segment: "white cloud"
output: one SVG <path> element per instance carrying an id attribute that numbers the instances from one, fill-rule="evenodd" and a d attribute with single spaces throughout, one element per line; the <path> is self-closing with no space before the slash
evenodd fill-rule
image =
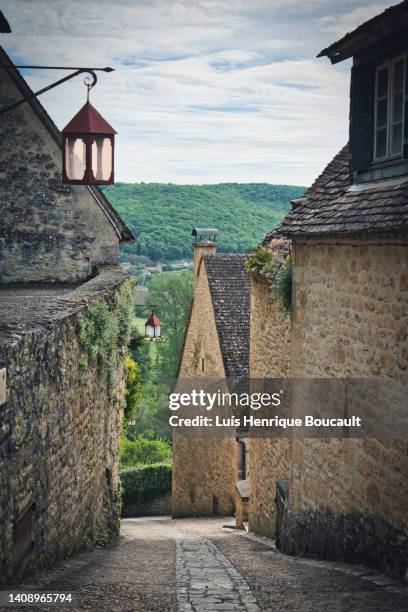
<path id="1" fill-rule="evenodd" d="M 328 61 L 315 59 L 317 52 L 332 41 L 335 27 L 350 29 L 350 24 L 368 18 L 364 0 L 344 0 L 340 11 L 337 0 L 312 0 L 306 3 L 290 0 L 123 0 L 113 3 L 106 0 L 36 0 L 35 4 L 26 0 L 6 0 L 2 7 L 14 31 L 2 40 L 13 57 L 27 63 L 63 65 L 113 65 L 117 71 L 108 75 L 102 74 L 92 94 L 93 103 L 118 131 L 116 168 L 118 180 L 182 182 L 261 181 L 309 184 L 347 139 L 348 95 L 348 66 L 331 67 Z M 84 101 L 85 91 L 78 78 L 43 96 L 40 100 L 62 128 Z M 57 72 L 34 72 L 26 77 L 32 88 L 37 89 L 58 78 Z"/>
<path id="2" fill-rule="evenodd" d="M 360 25 L 375 16 L 382 12 L 392 4 L 388 1 L 383 2 L 375 2 L 364 6 L 360 6 L 349 12 L 338 15 L 327 15 L 322 18 L 322 22 L 323 26 L 327 31 L 335 33 L 340 36 L 341 36 L 353 30 Z"/>

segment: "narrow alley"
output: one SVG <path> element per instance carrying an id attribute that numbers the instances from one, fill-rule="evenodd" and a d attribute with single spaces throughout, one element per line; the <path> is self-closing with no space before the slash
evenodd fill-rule
<path id="1" fill-rule="evenodd" d="M 336 612 L 385 611 L 400 612 L 408 610 L 408 589 L 401 583 L 362 567 L 290 557 L 276 552 L 270 540 L 232 529 L 232 520 L 223 518 L 171 520 L 164 518 L 123 519 L 121 540 L 118 546 L 84 553 L 62 564 L 49 573 L 38 574 L 14 590 L 35 590 L 72 593 L 72 603 L 64 606 L 41 606 L 41 610 L 85 610 L 181 612 L 209 612 L 241 610 L 248 612 L 267 611 Z M 29 610 L 27 606 L 11 608 L 15 610 Z M 0 610 L 11 610 L 3 606 Z"/>

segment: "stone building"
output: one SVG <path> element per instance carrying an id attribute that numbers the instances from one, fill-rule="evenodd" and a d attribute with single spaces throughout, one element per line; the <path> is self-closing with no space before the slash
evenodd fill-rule
<path id="1" fill-rule="evenodd" d="M 120 243 L 132 239 L 132 234 L 97 186 L 69 186 L 61 184 L 61 148 L 59 131 L 38 100 L 34 99 L 1 116 L 0 129 L 1 148 L 0 159 L 0 200 L 2 204 L 0 247 L 0 283 L 33 282 L 53 282 L 74 283 L 91 277 L 100 265 L 117 264 Z M 31 90 L 2 48 L 0 48 L 0 106 L 4 106 L 29 95 Z"/>
<path id="2" fill-rule="evenodd" d="M 193 384 L 194 380 L 201 380 L 203 384 L 219 381 L 222 388 L 226 389 L 248 375 L 249 343 L 249 297 L 250 283 L 244 267 L 246 256 L 237 254 L 216 254 L 216 243 L 211 240 L 202 240 L 194 244 L 195 289 L 179 366 L 178 378 L 180 386 L 187 381 Z M 237 444 L 236 431 L 231 429 L 221 437 L 200 439 L 186 437 L 175 434 L 173 441 L 173 476 L 172 513 L 174 517 L 218 514 L 231 515 L 235 509 L 236 481 L 242 478 L 241 451 L 243 444 Z"/>
<path id="3" fill-rule="evenodd" d="M 408 166 L 406 140 L 407 126 L 406 108 L 408 53 L 408 2 L 403 2 L 364 24 L 321 53 L 334 63 L 353 57 L 351 84 L 350 143 L 340 151 L 301 199 L 293 203 L 293 207 L 277 231 L 292 240 L 292 312 L 288 319 L 277 315 L 277 304 L 268 296 L 265 282 L 259 279 L 252 280 L 250 368 L 251 377 L 278 377 L 286 375 L 294 379 L 357 379 L 384 380 L 384 388 L 391 391 L 407 381 L 408 361 L 407 327 L 408 321 Z M 251 478 L 250 528 L 261 533 L 277 536 L 281 549 L 287 552 L 368 564 L 400 576 L 406 575 L 408 564 L 408 487 L 406 475 L 408 467 L 408 440 L 401 429 L 401 437 L 308 439 L 251 440 L 250 454 Z M 392 409 L 390 395 L 385 395 L 376 414 L 375 397 L 370 407 L 380 422 Z M 302 412 L 313 415 L 313 406 L 304 401 Z M 264 245 L 273 249 L 274 233 L 265 239 Z M 269 322 L 266 330 L 259 323 L 267 318 Z M 350 399 L 346 397 L 344 408 L 347 412 Z"/>
<path id="4" fill-rule="evenodd" d="M 290 377 L 290 357 L 291 323 L 290 316 L 284 315 L 278 302 L 271 292 L 270 285 L 270 278 L 259 273 L 251 277 L 250 316 L 250 353 L 249 366 L 250 378 L 258 384 L 265 379 L 284 379 Z M 250 465 L 249 478 L 251 490 L 249 505 L 249 529 L 264 536 L 275 538 L 276 532 L 276 483 L 287 478 L 289 463 L 289 441 L 286 437 L 281 439 L 264 437 L 250 437 L 249 461 Z M 273 252 L 275 240 L 282 240 L 273 232 L 267 238 L 265 246 Z"/>
<path id="5" fill-rule="evenodd" d="M 132 234 L 97 187 L 61 185 L 60 133 L 38 100 L 32 100 L 1 116 L 0 188 L 0 584 L 5 584 L 36 568 L 50 566 L 57 560 L 82 548 L 116 540 L 119 530 L 118 451 L 124 393 L 123 352 L 126 344 L 133 289 L 118 265 L 119 243 L 132 239 Z M 30 94 L 30 89 L 4 51 L 0 48 L 0 108 Z"/>

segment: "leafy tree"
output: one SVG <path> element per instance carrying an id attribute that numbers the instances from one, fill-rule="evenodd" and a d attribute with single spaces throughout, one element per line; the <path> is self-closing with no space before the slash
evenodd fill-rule
<path id="1" fill-rule="evenodd" d="M 125 359 L 125 367 L 127 371 L 125 394 L 125 400 L 124 419 L 126 423 L 136 418 L 141 396 L 142 384 L 142 379 L 141 370 L 137 363 L 133 360 L 131 356 L 127 355 Z"/>
<path id="2" fill-rule="evenodd" d="M 132 323 L 131 334 L 129 345 L 129 351 L 132 358 L 137 364 L 140 369 L 142 380 L 146 381 L 149 374 L 150 366 L 150 347 L 143 334 L 140 333 L 135 322 Z"/>
<path id="3" fill-rule="evenodd" d="M 169 272 L 157 275 L 151 281 L 149 292 L 149 302 L 156 304 L 155 309 L 162 324 L 162 339 L 158 342 L 157 351 L 159 359 L 160 375 L 162 380 L 176 377 L 179 358 L 182 345 L 192 297 L 194 276 L 191 269 L 179 272 Z"/>
<path id="4" fill-rule="evenodd" d="M 169 390 L 167 386 L 158 384 L 156 380 L 152 379 L 143 384 L 142 393 L 139 410 L 136 420 L 129 425 L 126 434 L 128 438 L 133 439 L 142 436 L 149 439 L 164 439 L 171 442 L 172 436 L 172 432 L 168 422 L 168 394 Z"/>
<path id="5" fill-rule="evenodd" d="M 140 465 L 145 465 L 171 461 L 171 446 L 169 442 L 162 440 L 154 440 L 141 437 L 132 440 L 124 436 L 121 441 L 121 455 L 120 459 L 121 467 L 132 467 Z"/>
<path id="6" fill-rule="evenodd" d="M 286 185 L 228 183 L 212 185 L 134 184 L 117 183 L 113 186 L 104 188 L 108 198 L 134 232 L 137 238 L 136 243 L 122 246 L 122 254 L 137 256 L 143 255 L 162 262 L 192 256 L 190 233 L 193 226 L 216 227 L 220 230 L 219 252 L 245 252 L 260 242 L 264 235 L 279 223 L 290 207 L 290 200 L 300 197 L 306 188 Z"/>

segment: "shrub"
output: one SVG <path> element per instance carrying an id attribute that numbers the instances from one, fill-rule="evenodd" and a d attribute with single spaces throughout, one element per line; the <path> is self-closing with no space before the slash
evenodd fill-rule
<path id="1" fill-rule="evenodd" d="M 130 339 L 131 335 L 135 294 L 135 282 L 131 279 L 123 284 L 115 294 L 114 303 L 111 307 L 103 300 L 94 300 L 91 304 L 81 323 L 79 338 L 82 349 L 82 353 L 79 366 L 83 369 L 90 367 L 96 367 L 98 374 L 107 378 L 109 390 L 115 377 L 119 357 L 123 356 Z"/>
<path id="2" fill-rule="evenodd" d="M 136 417 L 141 395 L 142 383 L 141 371 L 137 363 L 133 360 L 131 356 L 127 355 L 125 359 L 125 366 L 127 372 L 125 394 L 125 402 L 124 416 L 125 424 Z"/>
<path id="3" fill-rule="evenodd" d="M 151 440 L 141 437 L 134 440 L 130 440 L 126 437 L 122 437 L 120 462 L 123 467 L 132 467 L 140 465 L 153 464 L 171 461 L 171 445 L 167 442 L 163 440 Z"/>
<path id="4" fill-rule="evenodd" d="M 271 286 L 271 289 L 276 296 L 281 307 L 284 312 L 287 313 L 291 311 L 292 295 L 292 264 L 289 260 L 283 267 L 279 269 Z"/>
<path id="5" fill-rule="evenodd" d="M 245 267 L 253 274 L 264 274 L 276 268 L 276 264 L 274 263 L 272 253 L 268 250 L 261 246 L 257 246 L 251 253 L 246 262 Z"/>
<path id="6" fill-rule="evenodd" d="M 122 499 L 123 505 L 131 505 L 149 502 L 171 492 L 172 476 L 172 467 L 168 464 L 158 464 L 143 466 L 125 470 L 120 473 Z"/>
<path id="7" fill-rule="evenodd" d="M 292 265 L 290 251 L 290 246 L 287 240 L 283 238 L 276 238 L 271 241 L 269 250 L 260 245 L 252 251 L 245 264 L 246 269 L 254 276 L 258 276 L 262 277 L 267 281 L 271 295 L 275 296 L 282 311 L 287 314 L 291 311 L 292 293 Z"/>
<path id="8" fill-rule="evenodd" d="M 86 369 L 91 363 L 95 363 L 99 374 L 104 375 L 111 372 L 116 366 L 116 350 L 118 332 L 116 319 L 105 302 L 98 300 L 94 300 L 91 304 L 82 324 L 79 336 L 82 346 L 84 350 L 82 354 L 80 364 L 82 368 Z"/>
<path id="9" fill-rule="evenodd" d="M 134 279 L 130 279 L 122 285 L 115 295 L 115 308 L 114 306 L 117 324 L 117 344 L 118 348 L 123 348 L 128 346 L 131 338 L 133 321 L 136 286 Z"/>

